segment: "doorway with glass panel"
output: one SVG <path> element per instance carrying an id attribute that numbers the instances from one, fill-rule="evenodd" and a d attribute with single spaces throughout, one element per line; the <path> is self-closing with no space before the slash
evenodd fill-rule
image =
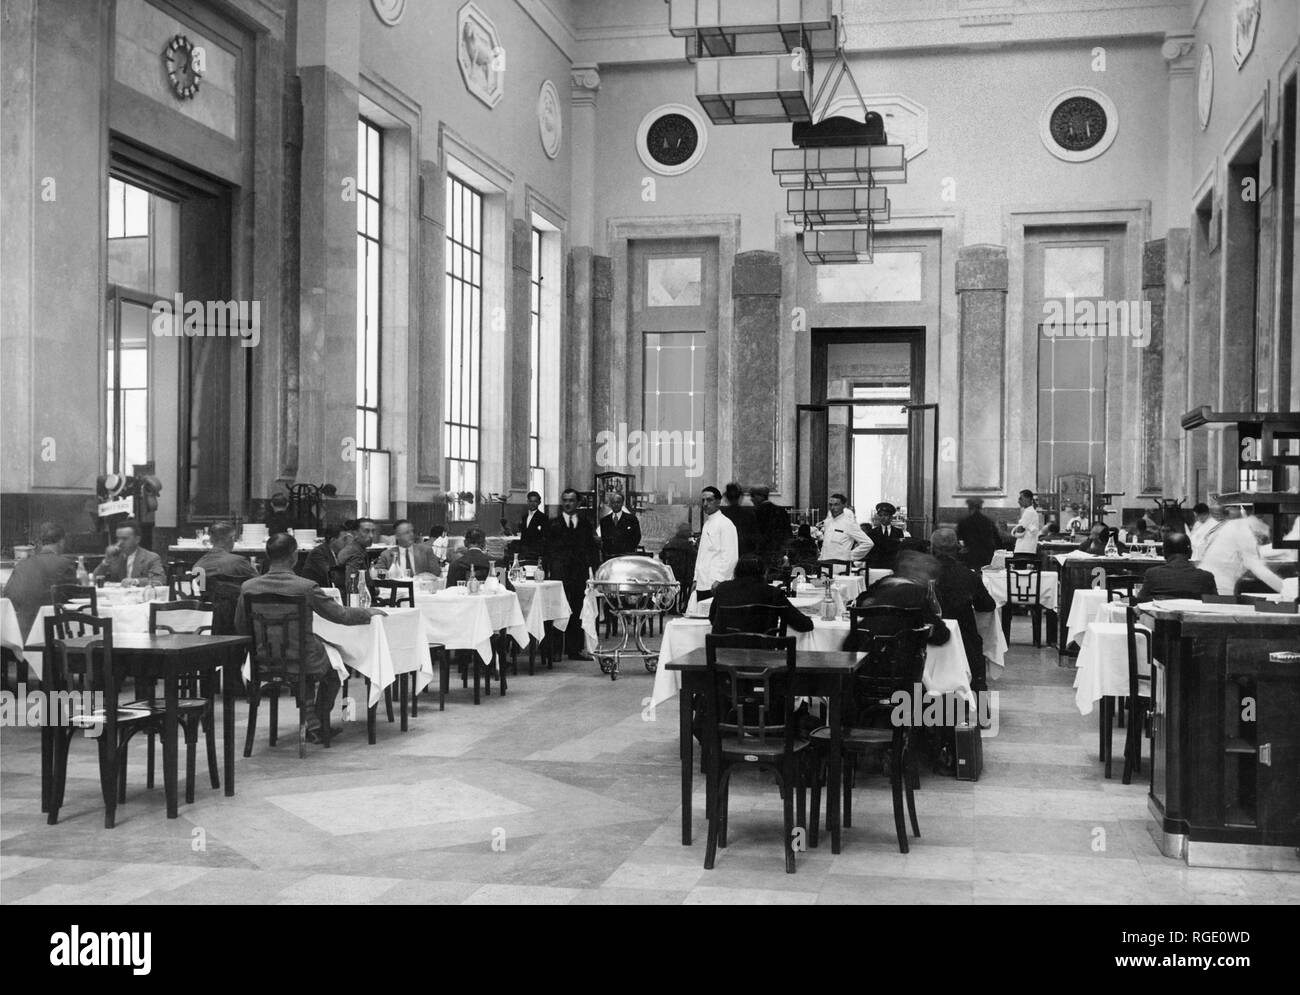
<path id="1" fill-rule="evenodd" d="M 936 501 L 934 475 L 937 450 L 935 431 L 937 406 L 923 404 L 924 330 L 874 330 L 814 331 L 812 345 L 812 403 L 798 406 L 797 464 L 798 468 L 797 506 L 812 519 L 824 515 L 830 493 L 845 493 L 861 522 L 871 521 L 877 503 L 886 502 L 897 507 L 914 535 L 926 535 L 933 524 Z"/>

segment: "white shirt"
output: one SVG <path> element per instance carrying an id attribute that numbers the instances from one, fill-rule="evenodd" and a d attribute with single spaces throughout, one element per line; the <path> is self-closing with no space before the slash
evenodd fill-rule
<path id="1" fill-rule="evenodd" d="M 1247 572 L 1246 559 L 1258 555 L 1259 545 L 1248 519 L 1235 519 L 1224 522 L 1209 535 L 1197 566 L 1214 574 L 1219 595 L 1233 595 L 1236 582 Z"/>
<path id="2" fill-rule="evenodd" d="M 1035 553 L 1037 549 L 1039 532 L 1041 531 L 1041 519 L 1037 510 L 1032 505 L 1023 509 L 1017 527 L 1024 530 L 1016 538 L 1014 550 L 1017 553 Z"/>
<path id="3" fill-rule="evenodd" d="M 1211 530 L 1218 524 L 1215 519 L 1211 517 L 1202 522 L 1196 522 L 1192 527 L 1188 535 L 1192 546 L 1191 559 L 1198 560 L 1204 552 L 1205 542 Z"/>
<path id="4" fill-rule="evenodd" d="M 137 550 L 132 552 L 125 560 L 125 572 L 124 579 L 128 579 L 132 577 L 132 569 L 138 553 L 138 547 Z"/>
<path id="5" fill-rule="evenodd" d="M 705 518 L 701 529 L 694 578 L 697 591 L 704 592 L 711 591 L 715 583 L 732 579 L 738 558 L 738 537 L 734 524 L 719 510 Z"/>
<path id="6" fill-rule="evenodd" d="M 847 508 L 837 516 L 828 516 L 821 525 L 822 535 L 822 543 L 819 558 L 823 560 L 863 560 L 874 546 L 873 541 L 867 536 L 856 519 L 856 514 L 852 508 Z"/>

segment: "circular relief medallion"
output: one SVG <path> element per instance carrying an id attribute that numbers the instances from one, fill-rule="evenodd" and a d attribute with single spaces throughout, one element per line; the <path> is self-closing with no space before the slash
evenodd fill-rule
<path id="1" fill-rule="evenodd" d="M 406 4 L 406 0 L 371 0 L 373 9 L 381 21 L 390 27 L 398 24 L 402 18 Z"/>
<path id="2" fill-rule="evenodd" d="M 560 151 L 563 124 L 560 102 L 557 89 L 549 79 L 542 84 L 539 92 L 537 109 L 540 139 L 545 154 L 551 159 L 555 159 Z"/>
<path id="3" fill-rule="evenodd" d="M 1113 103 L 1102 92 L 1089 88 L 1075 88 L 1058 94 L 1048 103 L 1040 119 L 1040 138 L 1051 153 L 1064 161 L 1080 162 L 1096 158 L 1109 148 L 1116 135 L 1118 123 L 1117 113 Z"/>
<path id="4" fill-rule="evenodd" d="M 662 175 L 679 175 L 694 167 L 702 156 L 708 139 L 703 119 L 695 110 L 684 105 L 673 104 L 659 107 L 647 114 L 640 124 L 637 137 L 637 151 L 643 163 L 651 170 Z"/>

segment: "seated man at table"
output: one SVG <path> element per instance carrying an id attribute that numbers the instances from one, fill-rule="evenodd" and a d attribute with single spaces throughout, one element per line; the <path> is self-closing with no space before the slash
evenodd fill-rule
<path id="1" fill-rule="evenodd" d="M 1143 583 L 1137 594 L 1138 603 L 1175 598 L 1199 599 L 1203 594 L 1216 594 L 1217 586 L 1214 575 L 1208 571 L 1195 567 L 1190 561 L 1192 547 L 1190 538 L 1184 533 L 1172 532 L 1164 539 L 1162 552 L 1167 563 L 1149 568 L 1143 578 Z"/>
<path id="2" fill-rule="evenodd" d="M 64 529 L 56 523 L 46 521 L 40 527 L 37 547 L 32 554 L 18 561 L 4 589 L 4 596 L 12 602 L 19 624 L 21 636 L 26 639 L 42 606 L 52 604 L 51 589 L 54 585 L 77 583 L 75 561 L 63 553 L 65 534 Z"/>
<path id="3" fill-rule="evenodd" d="M 943 616 L 957 621 L 962 637 L 972 677 L 971 688 L 976 693 L 987 690 L 986 671 L 982 640 L 975 616 L 976 612 L 993 612 L 997 606 L 985 586 L 981 577 L 959 560 L 960 545 L 956 532 L 946 527 L 935 530 L 931 537 L 931 550 L 939 565 L 936 589 Z"/>
<path id="4" fill-rule="evenodd" d="M 807 632 L 814 628 L 813 619 L 794 607 L 784 595 L 765 582 L 765 561 L 759 554 L 744 554 L 738 559 L 733 579 L 718 584 L 711 599 L 709 616 L 714 632 L 719 632 L 719 611 L 724 613 L 729 631 L 764 632 L 769 624 L 779 619 L 784 621 L 788 632 Z M 756 608 L 749 612 L 727 611 L 740 606 L 766 606 L 768 610 Z"/>
<path id="5" fill-rule="evenodd" d="M 297 557 L 297 542 L 291 535 L 282 533 L 270 537 L 266 543 L 268 569 L 266 574 L 249 579 L 241 585 L 241 596 L 235 616 L 236 633 L 253 636 L 252 620 L 246 616 L 243 596 L 251 594 L 304 595 L 312 612 L 329 621 L 345 625 L 367 625 L 371 616 L 385 614 L 382 610 L 374 608 L 345 608 L 326 595 L 316 583 L 294 573 Z M 326 655 L 321 640 L 313 635 L 312 644 L 302 655 L 308 675 L 319 679 L 315 715 L 308 719 L 308 742 L 321 742 L 321 725 L 327 725 L 340 685 L 339 677 Z M 330 727 L 331 738 L 341 733 L 341 728 Z"/>
<path id="6" fill-rule="evenodd" d="M 1118 538 L 1117 531 L 1110 528 L 1103 523 L 1097 522 L 1092 525 L 1087 539 L 1080 543 L 1077 549 L 1093 556 L 1104 556 L 1109 539 L 1114 538 L 1117 553 L 1121 555 L 1127 553 L 1127 546 Z"/>
<path id="7" fill-rule="evenodd" d="M 484 531 L 477 527 L 471 527 L 466 532 L 464 538 L 465 545 L 459 557 L 452 562 L 447 571 L 447 588 L 454 588 L 462 581 L 468 581 L 471 569 L 479 581 L 485 581 L 493 566 L 493 562 L 485 551 L 486 539 Z"/>
<path id="8" fill-rule="evenodd" d="M 349 540 L 338 553 L 338 560 L 346 567 L 346 571 L 349 575 L 355 572 L 365 571 L 367 564 L 367 549 L 378 537 L 378 529 L 373 520 L 368 518 L 349 520 L 344 523 L 344 530 L 349 536 Z"/>
<path id="9" fill-rule="evenodd" d="M 402 519 L 395 522 L 394 531 L 395 547 L 385 550 L 379 557 L 376 563 L 376 568 L 392 572 L 395 563 L 407 580 L 419 574 L 431 574 L 441 577 L 442 569 L 442 562 L 428 543 L 416 542 L 414 527 L 410 521 Z"/>
<path id="10" fill-rule="evenodd" d="M 194 571 L 202 570 L 205 578 L 219 576 L 235 581 L 243 581 L 257 575 L 248 558 L 233 552 L 235 533 L 233 525 L 227 522 L 217 522 L 208 529 L 212 548 L 195 563 Z"/>
<path id="11" fill-rule="evenodd" d="M 901 550 L 896 557 L 894 573 L 875 582 L 859 596 L 856 603 L 857 607 L 878 606 L 921 610 L 920 624 L 933 627 L 927 642 L 932 645 L 942 645 L 949 641 L 951 635 L 941 616 L 936 594 L 932 589 L 932 584 L 937 584 L 941 567 L 934 556 L 913 550 Z M 863 648 L 853 644 L 851 635 L 845 639 L 844 650 L 851 651 Z"/>
<path id="12" fill-rule="evenodd" d="M 346 529 L 346 522 L 344 527 L 327 526 L 323 534 L 323 540 L 307 554 L 301 568 L 300 575 L 316 583 L 323 588 L 335 587 L 337 579 L 332 572 L 342 562 L 340 558 L 344 549 L 353 543 L 353 534 Z"/>
<path id="13" fill-rule="evenodd" d="M 141 547 L 139 526 L 129 521 L 118 525 L 115 531 L 116 543 L 107 548 L 105 558 L 94 571 L 94 578 L 104 577 L 108 582 L 119 582 L 126 586 L 166 586 L 166 574 L 162 560 L 157 554 Z"/>

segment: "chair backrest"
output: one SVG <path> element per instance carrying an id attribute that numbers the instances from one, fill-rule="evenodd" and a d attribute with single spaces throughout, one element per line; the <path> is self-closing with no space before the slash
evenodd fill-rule
<path id="1" fill-rule="evenodd" d="M 390 580 L 386 579 L 373 582 L 373 606 L 381 608 L 391 608 L 414 605 L 414 582 L 409 580 Z"/>
<path id="2" fill-rule="evenodd" d="M 869 651 L 873 638 L 878 635 L 891 635 L 898 632 L 913 629 L 922 625 L 923 612 L 921 608 L 904 608 L 886 605 L 850 606 L 850 631 L 843 648 L 847 651 Z"/>
<path id="3" fill-rule="evenodd" d="M 297 674 L 308 654 L 309 641 L 313 638 L 311 612 L 306 595 L 283 595 L 271 593 L 243 593 L 242 597 L 244 616 L 250 626 L 253 643 L 250 651 L 251 678 L 254 682 Z"/>
<path id="4" fill-rule="evenodd" d="M 887 634 L 872 634 L 866 646 L 867 660 L 855 675 L 853 700 L 859 710 L 889 702 L 895 692 L 902 691 L 912 696 L 922 681 L 926 657 L 927 644 L 931 631 L 931 625 L 919 625 Z"/>
<path id="5" fill-rule="evenodd" d="M 51 587 L 51 604 L 57 607 L 62 606 L 73 600 L 89 600 L 89 613 L 93 615 L 98 613 L 97 589 L 93 586 L 84 586 L 76 584 L 56 584 Z"/>
<path id="6" fill-rule="evenodd" d="M 706 634 L 705 733 L 717 746 L 724 730 L 735 733 L 742 743 L 746 740 L 765 742 L 779 730 L 783 736 L 786 753 L 792 752 L 798 722 L 794 701 L 795 639 L 746 633 L 718 634 Z M 743 650 L 744 654 L 718 660 L 718 650 Z M 769 722 L 769 716 L 783 715 L 779 726 Z"/>
<path id="7" fill-rule="evenodd" d="M 1144 639 L 1149 673 L 1152 641 L 1152 633 L 1145 627 L 1137 624 L 1138 611 L 1136 607 L 1130 604 L 1125 609 L 1129 693 L 1132 698 L 1138 696 L 1140 673 L 1138 663 L 1138 637 L 1140 633 Z"/>
<path id="8" fill-rule="evenodd" d="M 1041 562 L 1035 554 L 1019 554 L 1009 559 L 1005 566 L 1007 585 L 1007 601 L 1009 605 L 1034 605 L 1040 603 L 1041 581 Z"/>
<path id="9" fill-rule="evenodd" d="M 63 711 L 71 706 L 69 695 L 79 692 L 102 696 L 105 716 L 105 742 L 116 743 L 116 704 L 118 700 L 117 680 L 113 664 L 112 620 L 81 612 L 69 612 L 57 606 L 54 614 L 44 620 L 43 677 L 47 706 Z M 54 725 L 63 725 L 67 721 L 57 714 L 46 714 L 42 719 Z M 91 707 L 84 707 L 79 711 L 93 711 Z"/>
<path id="10" fill-rule="evenodd" d="M 166 573 L 169 592 L 169 600 L 192 599 L 202 599 L 205 582 L 204 574 L 182 561 L 169 561 L 166 565 Z"/>
<path id="11" fill-rule="evenodd" d="M 1105 583 L 1108 602 L 1113 601 L 1118 596 L 1122 596 L 1132 602 L 1135 590 L 1140 586 L 1140 577 L 1136 574 L 1106 573 Z"/>
<path id="12" fill-rule="evenodd" d="M 775 606 L 761 603 L 723 606 L 719 605 L 714 609 L 713 632 L 717 634 L 740 633 L 751 633 L 782 637 L 786 636 L 786 625 L 779 608 Z"/>
<path id="13" fill-rule="evenodd" d="M 660 560 L 668 565 L 673 572 L 676 579 L 681 583 L 689 582 L 693 574 L 697 553 L 694 549 L 671 547 L 666 547 L 660 550 Z"/>
<path id="14" fill-rule="evenodd" d="M 860 571 L 857 569 L 863 565 L 856 561 L 845 559 L 828 559 L 817 561 L 817 576 L 826 576 L 847 575 Z"/>
<path id="15" fill-rule="evenodd" d="M 329 567 L 327 570 L 329 585 L 340 591 L 340 595 L 347 596 L 348 570 L 347 564 L 340 563 Z"/>
<path id="16" fill-rule="evenodd" d="M 181 599 L 165 602 L 150 602 L 149 607 L 149 630 L 150 634 L 163 633 L 203 633 L 212 631 L 212 623 L 203 619 L 209 614 L 200 601 L 193 599 Z M 167 616 L 163 622 L 157 621 L 160 614 Z"/>
<path id="17" fill-rule="evenodd" d="M 241 595 L 241 583 L 237 581 L 218 577 L 208 577 L 206 581 L 205 595 L 212 611 L 212 633 L 218 635 L 237 635 L 235 624 L 238 606 Z"/>

